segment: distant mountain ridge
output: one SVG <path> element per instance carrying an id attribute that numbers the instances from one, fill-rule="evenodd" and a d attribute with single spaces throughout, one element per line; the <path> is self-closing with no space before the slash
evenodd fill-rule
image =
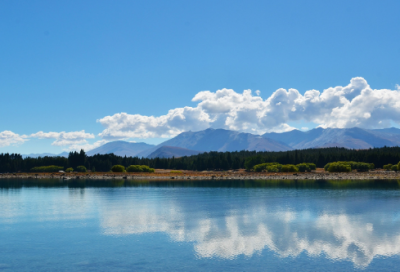
<path id="1" fill-rule="evenodd" d="M 351 149 L 366 149 L 375 147 L 392 146 L 396 146 L 400 145 L 400 129 L 395 128 L 385 129 L 375 129 L 347 128 L 343 129 L 337 128 L 329 128 L 325 129 L 321 128 L 316 128 L 305 132 L 297 130 L 293 130 L 288 132 L 278 133 L 268 133 L 261 135 L 266 138 L 278 140 L 290 146 L 294 149 L 302 149 L 324 147 L 343 147 Z"/>
<path id="2" fill-rule="evenodd" d="M 239 151 L 243 150 L 256 151 L 284 151 L 296 149 L 318 148 L 329 147 L 343 147 L 351 149 L 366 149 L 375 147 L 392 146 L 400 146 L 400 129 L 395 128 L 375 129 L 347 128 L 343 129 L 335 128 L 317 128 L 307 131 L 294 130 L 281 133 L 266 133 L 262 135 L 257 135 L 222 129 L 208 129 L 196 132 L 184 132 L 171 139 L 164 142 L 158 145 L 150 145 L 143 143 L 130 143 L 122 141 L 111 142 L 93 150 L 87 152 L 88 155 L 113 153 L 122 156 L 133 156 L 153 158 L 158 157 L 163 157 L 168 158 L 194 155 L 202 152 L 219 151 L 223 152 L 228 151 Z"/>
<path id="3" fill-rule="evenodd" d="M 67 152 L 63 152 L 59 154 L 47 153 L 38 153 L 24 154 L 20 155 L 24 158 L 28 158 L 29 157 L 33 158 L 44 157 L 48 156 L 49 157 L 59 157 L 57 156 L 64 157 L 68 157 L 69 153 Z"/>
<path id="4" fill-rule="evenodd" d="M 210 129 L 212 128 L 196 132 L 184 132 L 171 139 L 164 142 L 152 148 L 139 153 L 138 156 L 146 157 L 148 156 L 162 146 L 172 146 L 184 148 L 191 150 L 203 152 L 216 151 L 232 151 L 245 150 L 268 151 L 282 151 L 291 150 L 291 147 L 283 143 L 257 135 L 222 129 Z"/>
<path id="5" fill-rule="evenodd" d="M 112 153 L 119 156 L 124 156 L 131 157 L 138 156 L 139 153 L 145 150 L 147 150 L 153 147 L 154 147 L 154 145 L 148 144 L 142 142 L 138 143 L 135 143 L 123 141 L 113 141 L 115 142 L 110 142 L 103 145 L 87 152 L 87 155 L 92 156 L 98 154 L 107 154 Z"/>
<path id="6" fill-rule="evenodd" d="M 196 155 L 202 152 L 199 151 L 191 150 L 185 148 L 169 146 L 162 146 L 156 150 L 146 157 L 149 158 L 170 158 L 174 157 L 176 158 L 185 156 L 189 156 Z"/>

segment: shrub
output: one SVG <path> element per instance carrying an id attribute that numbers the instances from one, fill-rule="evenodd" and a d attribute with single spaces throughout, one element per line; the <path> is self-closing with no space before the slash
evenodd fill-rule
<path id="1" fill-rule="evenodd" d="M 143 170 L 141 166 L 139 165 L 131 165 L 127 167 L 126 171 L 129 172 L 143 172 Z"/>
<path id="2" fill-rule="evenodd" d="M 125 167 L 121 165 L 114 165 L 113 167 L 112 165 L 111 171 L 114 172 L 123 172 L 125 171 Z"/>
<path id="3" fill-rule="evenodd" d="M 253 168 L 255 172 L 263 172 L 261 171 L 265 170 L 265 165 L 263 164 L 257 164 L 259 165 L 255 165 Z"/>
<path id="4" fill-rule="evenodd" d="M 278 165 L 272 165 L 270 166 L 269 166 L 265 169 L 269 172 L 278 172 L 280 171 L 280 167 L 279 169 Z M 280 164 L 279 166 L 281 166 Z"/>
<path id="5" fill-rule="evenodd" d="M 154 168 L 150 168 L 149 166 L 145 165 L 132 165 L 128 167 L 126 171 L 129 172 L 153 172 L 155 171 Z"/>
<path id="6" fill-rule="evenodd" d="M 392 165 L 391 170 L 394 171 L 398 171 L 398 166 L 396 165 Z"/>
<path id="7" fill-rule="evenodd" d="M 78 166 L 77 169 L 78 172 L 86 172 L 87 170 L 85 166 Z"/>
<path id="8" fill-rule="evenodd" d="M 309 166 L 310 170 L 316 170 L 316 165 L 313 163 L 305 163 Z"/>
<path id="9" fill-rule="evenodd" d="M 183 172 L 179 170 L 171 170 L 170 173 L 177 174 L 183 174 Z"/>
<path id="10" fill-rule="evenodd" d="M 277 165 L 281 165 L 279 163 L 275 162 L 268 162 L 270 163 L 265 163 L 259 164 L 254 166 L 253 169 L 256 172 L 262 172 L 264 170 L 268 170 L 266 169 L 270 166 L 274 166 L 274 165 L 278 166 L 279 170 L 281 168 Z"/>
<path id="11" fill-rule="evenodd" d="M 33 172 L 57 172 L 64 169 L 64 167 L 51 165 L 52 166 L 44 166 L 34 167 L 30 170 Z"/>
<path id="12" fill-rule="evenodd" d="M 370 165 L 367 163 L 357 163 L 355 170 L 356 168 L 358 172 L 366 172 L 370 170 Z"/>
<path id="13" fill-rule="evenodd" d="M 331 163 L 327 163 L 324 167 L 324 170 L 327 171 L 328 171 L 328 169 Z"/>
<path id="14" fill-rule="evenodd" d="M 351 170 L 352 170 L 350 165 L 340 162 L 332 162 L 334 163 L 329 163 L 329 165 L 327 171 L 332 172 L 351 172 Z"/>
<path id="15" fill-rule="evenodd" d="M 298 168 L 299 172 L 307 172 L 305 171 L 310 172 L 311 170 L 311 169 L 309 165 L 305 163 L 302 163 L 295 166 Z"/>
<path id="16" fill-rule="evenodd" d="M 368 163 L 351 161 L 339 161 L 335 162 L 329 163 L 324 166 L 325 171 L 329 171 L 329 166 L 330 168 L 331 164 L 336 164 L 332 169 L 337 169 L 337 164 L 343 165 L 350 167 L 350 171 L 352 170 L 356 170 L 359 172 L 365 172 L 371 169 L 374 169 L 375 167 L 376 166 L 372 163 Z M 343 171 L 339 171 L 333 170 L 333 172 L 343 172 Z M 347 170 L 345 171 L 346 173 L 347 171 Z"/>
<path id="17" fill-rule="evenodd" d="M 298 172 L 299 170 L 296 166 L 291 164 L 286 164 L 288 165 L 282 165 L 281 172 Z"/>
<path id="18" fill-rule="evenodd" d="M 75 170 L 71 167 L 69 168 L 68 169 L 67 167 L 66 172 L 73 172 Z"/>
<path id="19" fill-rule="evenodd" d="M 350 161 L 339 161 L 339 163 L 350 165 L 350 166 L 352 170 L 356 170 L 358 165 L 358 162 Z"/>
<path id="20" fill-rule="evenodd" d="M 388 164 L 386 165 L 385 166 L 384 164 L 383 169 L 387 170 L 391 170 L 392 164 Z"/>
<path id="21" fill-rule="evenodd" d="M 145 165 L 141 165 L 141 166 L 143 170 L 143 172 L 154 172 L 155 170 L 154 169 L 149 167 L 150 166 Z"/>

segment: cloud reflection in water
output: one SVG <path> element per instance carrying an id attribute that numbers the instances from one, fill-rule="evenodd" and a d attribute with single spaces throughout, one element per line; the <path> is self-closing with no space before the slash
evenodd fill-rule
<path id="1" fill-rule="evenodd" d="M 216 257 L 228 259 L 232 259 L 240 255 L 251 256 L 262 252 L 265 249 L 271 250 L 281 257 L 295 257 L 304 252 L 310 256 L 317 256 L 321 255 L 333 260 L 347 260 L 353 262 L 356 267 L 366 267 L 377 256 L 392 256 L 400 253 L 400 234 L 397 230 L 400 225 L 398 220 L 390 217 L 394 212 L 390 210 L 386 213 L 380 213 L 366 209 L 361 213 L 348 212 L 329 209 L 322 211 L 310 208 L 296 209 L 294 205 L 284 208 L 278 205 L 255 203 L 239 206 L 225 210 L 223 214 L 218 215 L 200 205 L 193 209 L 189 208 L 177 199 L 167 198 L 154 202 L 140 198 L 133 200 L 123 199 L 124 204 L 116 202 L 101 204 L 101 223 L 105 235 L 119 235 L 163 232 L 169 235 L 174 242 L 193 242 L 196 254 L 201 258 L 209 258 Z"/>

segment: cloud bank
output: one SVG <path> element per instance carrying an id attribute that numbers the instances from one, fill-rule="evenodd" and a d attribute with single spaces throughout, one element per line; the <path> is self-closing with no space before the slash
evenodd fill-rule
<path id="1" fill-rule="evenodd" d="M 323 128 L 349 128 L 353 127 L 368 128 L 383 128 L 392 126 L 392 122 L 400 124 L 400 86 L 396 85 L 394 90 L 386 89 L 372 89 L 363 77 L 354 77 L 347 86 L 339 86 L 327 88 L 321 92 L 317 90 L 309 90 L 302 94 L 297 89 L 278 89 L 267 98 L 263 99 L 259 90 L 253 94 L 251 90 L 245 90 L 240 94 L 231 89 L 222 89 L 215 92 L 207 91 L 201 91 L 194 96 L 192 101 L 198 104 L 194 107 L 187 106 L 169 110 L 167 114 L 159 116 L 147 116 L 138 114 L 118 113 L 97 120 L 104 128 L 96 142 L 90 144 L 87 140 L 96 138 L 94 134 L 83 131 L 63 132 L 46 132 L 40 131 L 30 135 L 21 135 L 7 130 L 0 133 L 0 147 L 22 144 L 30 138 L 49 139 L 54 139 L 53 146 L 63 146 L 67 150 L 78 150 L 82 148 L 87 151 L 113 140 L 135 138 L 170 138 L 186 131 L 198 131 L 210 128 L 221 128 L 256 134 L 262 134 L 268 132 L 281 132 L 296 129 L 288 124 L 292 122 L 301 121 L 312 122 Z M 309 127 L 302 127 L 306 131 Z"/>
<path id="2" fill-rule="evenodd" d="M 316 90 L 307 91 L 302 95 L 297 89 L 279 89 L 266 99 L 262 99 L 258 90 L 254 96 L 250 90 L 246 90 L 242 93 L 238 93 L 231 89 L 222 89 L 215 92 L 202 91 L 195 95 L 192 101 L 198 103 L 196 107 L 187 107 L 171 109 L 167 114 L 156 117 L 137 114 L 119 113 L 96 120 L 106 128 L 98 135 L 107 140 L 130 138 L 172 137 L 184 131 L 197 131 L 209 128 L 222 128 L 260 134 L 271 131 L 280 132 L 295 129 L 287 123 L 303 120 L 315 123 L 322 127 L 341 128 L 357 127 L 366 128 L 382 128 L 391 126 L 391 120 L 400 124 L 400 90 L 397 85 L 395 90 L 385 89 L 372 89 L 363 77 L 352 78 L 347 86 L 330 87 L 321 92 Z"/>
<path id="3" fill-rule="evenodd" d="M 78 144 L 83 144 L 87 143 L 86 139 L 92 139 L 96 137 L 92 134 L 90 133 L 86 133 L 83 129 L 82 131 L 68 132 L 48 132 L 46 133 L 42 131 L 40 131 L 34 134 L 32 134 L 28 137 L 34 138 L 45 139 L 55 139 L 55 140 L 52 144 L 52 145 L 59 146 L 64 146 Z"/>
<path id="4" fill-rule="evenodd" d="M 86 133 L 83 129 L 82 131 L 66 132 L 46 132 L 40 131 L 34 134 L 32 134 L 28 137 L 43 139 L 56 139 L 51 145 L 65 147 L 64 151 L 78 150 L 83 149 L 86 151 L 96 148 L 106 143 L 106 140 L 99 140 L 91 144 L 86 139 L 94 139 L 95 135 L 91 133 Z"/>
<path id="5" fill-rule="evenodd" d="M 28 140 L 26 135 L 20 135 L 15 133 L 11 131 L 6 131 L 8 130 L 1 132 L 0 133 L 0 147 L 4 147 L 12 145 L 16 145 L 21 144 Z"/>
<path id="6" fill-rule="evenodd" d="M 51 145 L 58 146 L 68 146 L 68 150 L 73 150 L 83 148 L 95 148 L 107 142 L 103 140 L 98 141 L 93 144 L 89 144 L 86 139 L 94 139 L 95 135 L 90 133 L 86 133 L 83 129 L 82 131 L 66 132 L 46 132 L 40 131 L 36 133 L 29 135 L 20 135 L 11 131 L 6 131 L 0 132 L 0 147 L 3 147 L 13 145 L 18 145 L 23 143 L 31 138 L 46 139 L 52 139 L 56 140 Z"/>

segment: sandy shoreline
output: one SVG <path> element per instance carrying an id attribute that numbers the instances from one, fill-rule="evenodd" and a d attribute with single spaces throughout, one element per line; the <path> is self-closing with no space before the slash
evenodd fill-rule
<path id="1" fill-rule="evenodd" d="M 50 178 L 67 180 L 72 179 L 116 179 L 139 180 L 280 180 L 284 179 L 293 180 L 303 180 L 307 179 L 312 180 L 361 180 L 400 179 L 400 172 L 377 170 L 379 171 L 340 173 L 331 173 L 323 171 L 323 169 L 307 173 L 263 173 L 245 172 L 244 170 L 234 171 L 205 171 L 201 172 L 191 171 L 180 171 L 183 173 L 173 173 L 169 170 L 161 170 L 157 169 L 155 173 L 114 173 L 108 172 L 102 173 L 98 172 L 94 173 L 6 173 L 0 174 L 0 179 L 46 179 Z"/>

